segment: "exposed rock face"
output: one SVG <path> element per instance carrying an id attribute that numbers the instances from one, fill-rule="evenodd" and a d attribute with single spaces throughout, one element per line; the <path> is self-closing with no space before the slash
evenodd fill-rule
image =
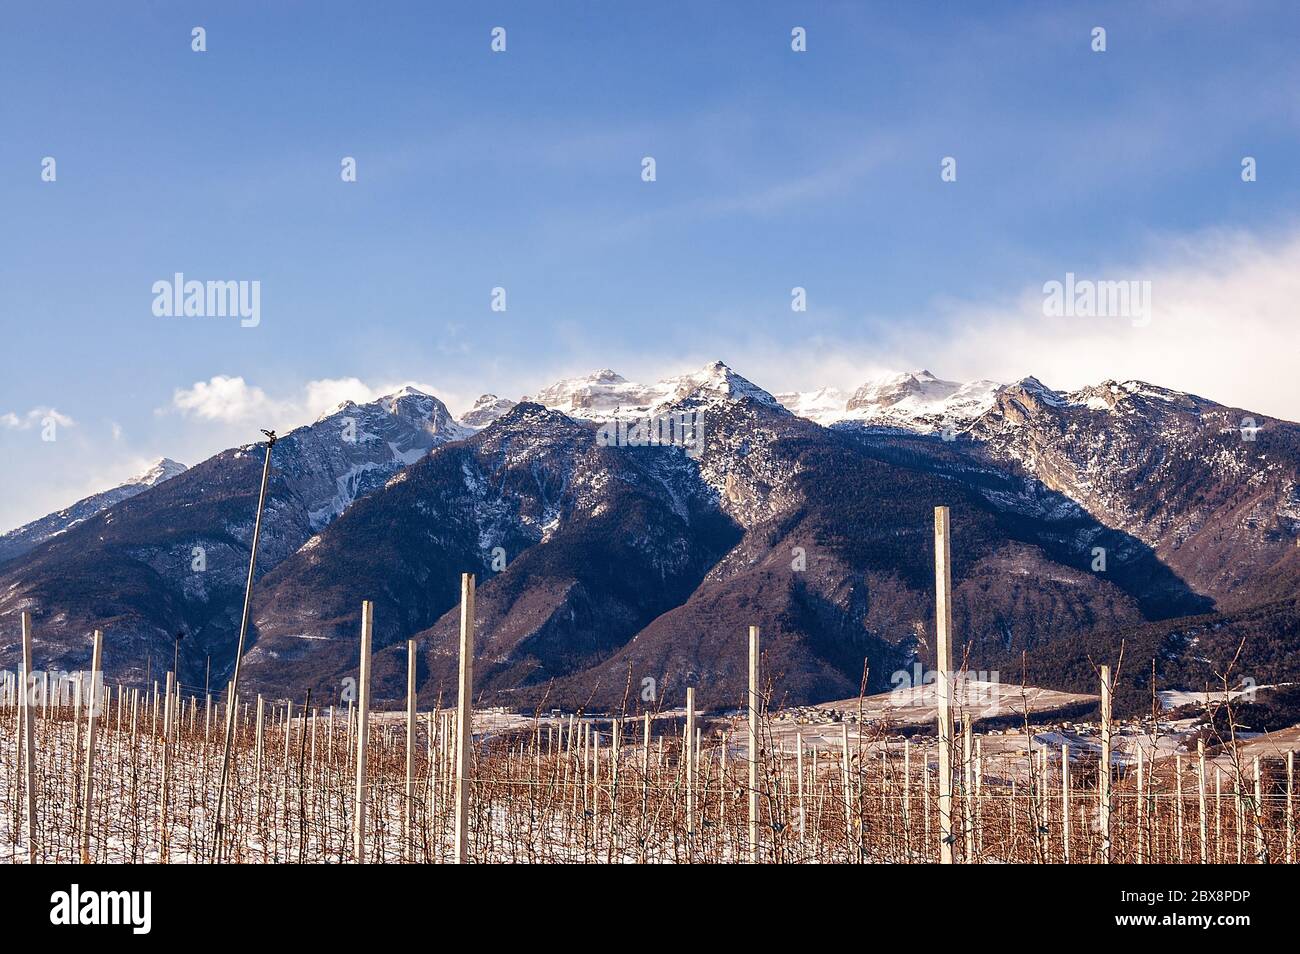
<path id="1" fill-rule="evenodd" d="M 1295 544 L 1300 531 L 1300 426 L 1140 382 L 1107 382 L 1071 393 L 1054 392 L 1030 377 L 1000 391 L 993 406 L 967 432 L 985 458 L 1010 471 L 1018 470 L 1071 500 L 1105 526 L 1123 531 L 1153 550 L 1175 573 L 1226 610 L 1291 595 L 1300 581 L 1300 553 Z"/>
<path id="2" fill-rule="evenodd" d="M 1008 661 L 1043 643 L 1206 606 L 1138 542 L 1099 523 L 1069 499 L 978 456 L 976 446 L 911 435 L 913 462 L 858 432 L 830 431 L 791 413 L 729 369 L 713 367 L 648 400 L 659 413 L 691 413 L 703 421 L 704 453 L 693 459 L 677 447 L 601 447 L 594 426 L 533 404 L 522 404 L 469 441 L 440 449 L 354 509 L 307 549 L 266 577 L 259 595 L 258 641 L 246 669 L 253 684 L 275 693 L 310 682 L 327 699 L 355 668 L 357 608 L 363 598 L 377 598 L 377 691 L 400 696 L 404 683 L 406 638 L 419 639 L 421 692 L 428 703 L 453 693 L 459 572 L 478 575 L 479 653 L 476 685 L 483 696 L 506 704 L 616 707 L 648 678 L 660 704 L 679 704 L 685 685 L 696 685 L 703 704 L 738 705 L 745 686 L 745 633 L 750 623 L 763 627 L 766 665 L 781 701 L 841 698 L 858 691 L 866 659 L 870 688 L 888 687 L 891 673 L 932 656 L 932 508 L 937 501 L 952 505 L 959 550 L 954 612 L 975 663 Z M 1107 575 L 1090 572 L 1091 544 L 1100 540 L 1117 554 Z M 493 566 L 495 547 L 507 558 Z"/>
<path id="3" fill-rule="evenodd" d="M 395 646 L 418 632 L 426 642 L 455 641 L 453 616 L 461 571 L 479 576 L 478 607 L 483 626 L 478 684 L 505 692 L 580 669 L 622 644 L 659 613 L 683 601 L 740 534 L 680 448 L 604 448 L 595 441 L 595 428 L 537 404 L 523 403 L 472 439 L 447 447 L 397 476 L 384 490 L 360 504 L 313 544 L 268 574 L 258 591 L 257 643 L 246 662 L 250 683 L 277 690 L 301 684 L 305 676 L 323 693 L 335 692 L 356 661 L 356 609 L 365 597 L 376 600 L 376 646 Z M 425 685 L 451 691 L 446 679 L 455 658 L 435 647 L 425 668 Z M 385 664 L 375 674 L 395 672 Z"/>

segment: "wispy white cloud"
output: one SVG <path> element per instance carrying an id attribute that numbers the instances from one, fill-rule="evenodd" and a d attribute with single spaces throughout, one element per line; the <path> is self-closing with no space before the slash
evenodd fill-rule
<path id="1" fill-rule="evenodd" d="M 880 134 L 870 138 L 842 144 L 830 158 L 820 157 L 805 160 L 803 168 L 790 172 L 742 175 L 744 165 L 732 160 L 731 166 L 702 176 L 707 185 L 695 196 L 660 205 L 652 211 L 641 212 L 616 221 L 598 231 L 600 241 L 625 239 L 653 227 L 735 217 L 748 218 L 765 218 L 813 204 L 828 202 L 847 195 L 898 154 L 899 137 Z"/>
<path id="2" fill-rule="evenodd" d="M 1300 391 L 1294 386 L 1294 362 L 1300 335 L 1294 309 L 1300 298 L 1300 232 L 1274 240 L 1241 232 L 1214 232 L 1168 242 L 1163 250 L 1145 262 L 1113 266 L 1088 278 L 1151 281 L 1151 316 L 1147 324 L 1113 318 L 1047 318 L 1043 312 L 1042 282 L 1064 279 L 1064 274 L 1042 275 L 1011 301 L 953 305 L 938 330 L 899 334 L 889 343 L 895 351 L 943 367 L 948 375 L 1013 380 L 1031 373 L 1056 388 L 1073 388 L 1105 379 L 1138 379 L 1202 395 L 1213 400 L 1295 420 L 1300 419 Z"/>
<path id="3" fill-rule="evenodd" d="M 24 413 L 6 412 L 0 415 L 0 427 L 12 430 L 29 430 L 38 426 L 45 427 L 49 422 L 59 427 L 72 427 L 77 424 L 73 418 L 51 407 L 35 407 Z"/>
<path id="4" fill-rule="evenodd" d="M 409 385 L 444 400 L 455 412 L 461 399 L 432 386 L 414 381 L 369 384 L 356 377 L 314 379 L 300 388 L 280 395 L 270 395 L 260 386 L 251 383 L 241 376 L 215 375 L 207 380 L 174 390 L 170 406 L 158 409 L 160 414 L 175 412 L 188 419 L 227 425 L 255 425 L 285 430 L 309 423 L 347 401 L 366 404 Z"/>
<path id="5" fill-rule="evenodd" d="M 1025 277 L 1025 284 L 993 299 L 917 301 L 917 316 L 864 316 L 862 336 L 816 332 L 795 343 L 765 334 L 701 333 L 671 363 L 691 367 L 717 357 L 769 391 L 811 390 L 822 385 L 850 389 L 884 373 L 925 368 L 947 379 L 1013 381 L 1032 374 L 1054 388 L 1072 389 L 1110 379 L 1137 379 L 1197 394 L 1225 404 L 1291 420 L 1300 420 L 1300 390 L 1294 386 L 1294 359 L 1300 347 L 1300 324 L 1294 313 L 1300 298 L 1300 233 L 1300 228 L 1271 236 L 1235 231 L 1214 231 L 1157 240 L 1142 260 L 1110 262 L 1100 270 L 1078 267 L 1078 278 L 1151 282 L 1150 317 L 1145 323 L 1123 318 L 1046 317 L 1043 310 L 1043 282 L 1062 281 L 1070 267 Z M 599 361 L 641 378 L 657 373 L 649 355 L 605 353 Z"/>
<path id="6" fill-rule="evenodd" d="M 230 422 L 246 421 L 268 413 L 272 403 L 262 389 L 248 384 L 243 377 L 217 375 L 206 381 L 198 381 L 188 388 L 177 388 L 173 395 L 172 406 L 186 416 L 192 415 L 203 420 Z"/>

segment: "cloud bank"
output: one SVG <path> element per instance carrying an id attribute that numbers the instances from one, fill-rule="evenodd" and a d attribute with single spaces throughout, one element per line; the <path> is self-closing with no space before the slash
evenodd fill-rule
<path id="1" fill-rule="evenodd" d="M 278 396 L 269 395 L 262 387 L 249 383 L 242 376 L 219 375 L 174 390 L 170 407 L 159 409 L 159 413 L 177 412 L 185 418 L 227 425 L 255 425 L 285 431 L 311 422 L 347 401 L 366 403 L 409 386 L 442 398 L 438 388 L 410 381 L 370 385 L 355 377 L 310 380 L 297 391 Z"/>

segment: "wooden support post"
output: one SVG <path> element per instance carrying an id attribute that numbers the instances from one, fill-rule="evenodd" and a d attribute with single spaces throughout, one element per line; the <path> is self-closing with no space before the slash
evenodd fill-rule
<path id="1" fill-rule="evenodd" d="M 80 806 L 80 779 L 77 773 L 81 767 L 78 763 L 82 752 L 81 741 L 82 689 L 84 673 L 78 673 L 76 678 L 71 687 L 74 699 L 73 771 L 69 791 L 69 802 L 74 808 L 74 824 L 79 827 L 75 809 Z M 67 681 L 72 681 L 70 676 Z"/>
<path id="2" fill-rule="evenodd" d="M 1137 803 L 1136 807 L 1137 827 L 1136 847 L 1137 851 L 1137 861 L 1139 865 L 1144 863 L 1146 834 L 1145 829 L 1146 796 L 1145 783 L 1144 750 L 1139 743 L 1137 750 L 1137 770 L 1136 791 Z"/>
<path id="3" fill-rule="evenodd" d="M 748 717 L 749 803 L 749 862 L 757 865 L 759 857 L 759 676 L 760 632 L 758 626 L 750 626 L 749 631 L 749 668 Z M 693 739 L 687 744 L 694 745 Z"/>
<path id="4" fill-rule="evenodd" d="M 910 740 L 906 735 L 903 740 L 904 762 L 904 775 L 902 801 L 903 843 L 905 860 L 911 861 L 911 768 Z"/>
<path id="5" fill-rule="evenodd" d="M 1253 761 L 1254 791 L 1254 824 L 1256 836 L 1256 862 L 1260 864 L 1267 864 L 1268 858 L 1264 827 L 1264 810 L 1260 759 L 1257 755 Z"/>
<path id="6" fill-rule="evenodd" d="M 159 794 L 160 863 L 168 863 L 170 847 L 168 833 L 168 812 L 170 797 L 170 747 L 172 730 L 176 720 L 173 701 L 175 681 L 175 674 L 169 671 L 166 675 L 165 687 L 161 775 Z"/>
<path id="7" fill-rule="evenodd" d="M 1185 863 L 1184 834 L 1183 764 L 1181 755 L 1175 754 L 1175 817 L 1176 849 L 1178 864 Z"/>
<path id="8" fill-rule="evenodd" d="M 684 746 L 686 786 L 686 827 L 688 859 L 692 858 L 694 853 L 694 837 L 696 808 L 695 803 L 696 777 L 697 773 L 695 735 L 696 728 L 695 709 L 695 687 L 688 687 L 686 691 L 686 722 L 683 742 Z"/>
<path id="9" fill-rule="evenodd" d="M 640 821 L 642 836 L 640 840 L 640 861 L 644 864 L 647 860 L 648 839 L 646 827 L 648 823 L 649 773 L 650 758 L 651 726 L 650 712 L 646 711 L 643 715 L 643 738 L 641 772 L 642 778 L 641 813 Z"/>
<path id="10" fill-rule="evenodd" d="M 801 851 L 804 847 L 806 842 L 807 826 L 804 779 L 804 745 L 802 732 L 796 731 L 796 767 L 799 820 L 799 831 Z"/>
<path id="11" fill-rule="evenodd" d="M 1224 776 L 1222 769 L 1219 765 L 1214 765 L 1214 784 L 1213 803 L 1214 823 L 1213 846 L 1211 853 L 1216 859 L 1219 864 L 1226 863 L 1225 851 L 1223 805 L 1224 790 L 1223 786 Z M 1149 817 L 1154 818 L 1154 810 L 1149 808 L 1148 813 Z M 1155 843 L 1154 834 L 1149 840 L 1150 845 Z M 1148 802 L 1154 801 L 1153 797 L 1149 795 Z M 1154 852 L 1151 852 L 1151 860 L 1155 858 Z M 1207 766 L 1207 790 L 1208 788 L 1208 764 Z M 1148 789 L 1151 782 L 1148 778 Z"/>
<path id="12" fill-rule="evenodd" d="M 1294 837 L 1294 781 L 1295 773 L 1294 769 L 1295 753 L 1293 749 L 1287 753 L 1286 770 L 1286 801 L 1285 814 L 1286 834 L 1285 839 L 1287 864 L 1295 864 Z"/>
<path id="13" fill-rule="evenodd" d="M 29 612 L 21 612 L 22 665 L 22 683 L 19 687 L 20 713 L 22 728 L 23 775 L 25 782 L 25 792 L 28 845 L 28 863 L 37 863 L 39 859 L 39 839 L 37 830 L 35 793 L 34 714 L 30 702 L 33 674 L 31 618 Z"/>
<path id="14" fill-rule="evenodd" d="M 950 527 L 949 507 L 944 506 L 935 507 L 934 542 L 935 546 L 937 677 L 936 683 L 938 727 L 938 790 L 940 838 L 940 862 L 947 865 L 953 863 L 952 774 L 953 719 L 952 714 L 952 631 Z"/>
<path id="15" fill-rule="evenodd" d="M 1201 864 L 1209 864 L 1206 760 L 1204 739 L 1199 739 L 1197 744 L 1198 766 L 1197 782 L 1198 786 L 1199 834 L 1199 859 Z"/>
<path id="16" fill-rule="evenodd" d="M 80 855 L 82 864 L 90 864 L 90 835 L 92 827 L 92 820 L 97 723 L 100 705 L 100 694 L 97 690 L 101 680 L 102 664 L 102 632 L 95 629 L 93 639 L 90 698 L 88 720 L 82 806 Z"/>
<path id="17" fill-rule="evenodd" d="M 1043 843 L 1043 854 L 1046 858 L 1049 838 L 1050 808 L 1050 798 L 1047 792 L 1049 775 L 1049 761 L 1047 748 L 1043 747 L 1039 752 L 1040 766 L 1040 785 L 1041 827 Z"/>
<path id="18" fill-rule="evenodd" d="M 1101 695 L 1101 748 L 1099 772 L 1099 825 L 1102 840 L 1100 862 L 1107 865 L 1111 859 L 1111 750 L 1112 687 L 1110 666 L 1104 664 L 1100 667 Z"/>
<path id="19" fill-rule="evenodd" d="M 259 832 L 261 828 L 263 793 L 264 739 L 264 700 L 260 693 L 257 697 L 254 748 L 254 812 L 257 817 Z M 263 847 L 265 852 L 265 841 L 263 837 Z"/>
<path id="20" fill-rule="evenodd" d="M 1061 747 L 1061 777 L 1062 809 L 1062 839 L 1063 863 L 1070 864 L 1070 820 L 1071 798 L 1070 760 L 1068 743 L 1063 743 Z"/>
<path id="21" fill-rule="evenodd" d="M 612 861 L 619 848 L 617 823 L 618 809 L 618 779 L 621 750 L 621 742 L 622 724 L 621 720 L 616 718 L 612 721 L 610 755 L 611 760 L 610 777 L 610 819 L 608 836 L 609 840 L 609 860 Z"/>
<path id="22" fill-rule="evenodd" d="M 315 717 L 311 705 L 311 689 L 307 688 L 302 712 L 303 724 L 300 745 L 298 772 L 298 788 L 299 794 L 298 805 L 299 823 L 298 864 L 304 864 L 307 838 L 307 795 L 308 779 L 306 758 L 308 741 L 307 736 L 310 731 L 313 769 L 315 754 Z"/>
<path id="23" fill-rule="evenodd" d="M 408 862 L 415 862 L 414 841 L 414 757 L 417 719 L 416 706 L 417 647 L 415 639 L 410 639 L 407 644 L 408 654 L 407 679 L 407 710 L 405 784 L 403 814 L 403 836 L 405 848 L 405 857 Z"/>
<path id="24" fill-rule="evenodd" d="M 594 849 L 598 835 L 599 826 L 601 763 L 601 735 L 597 724 L 593 721 L 591 725 L 590 745 L 589 749 L 591 772 L 591 835 Z"/>
<path id="25" fill-rule="evenodd" d="M 850 754 L 847 722 L 841 722 L 842 746 L 842 761 L 841 768 L 845 823 L 846 853 L 850 855 L 850 860 L 856 859 L 860 861 L 860 851 L 854 852 L 850 847 L 854 841 L 852 780 L 851 773 L 851 758 Z"/>
<path id="26" fill-rule="evenodd" d="M 984 846 L 984 836 L 983 827 L 984 807 L 982 802 L 983 780 L 982 739 L 975 738 L 975 774 L 974 778 L 976 802 L 975 807 L 976 841 L 976 848 L 978 853 L 982 853 Z"/>
<path id="27" fill-rule="evenodd" d="M 162 701 L 163 711 L 163 730 L 164 740 L 170 737 L 172 726 L 176 718 L 175 708 L 172 703 L 175 690 L 175 673 L 170 671 L 165 675 L 164 686 L 164 697 Z"/>
<path id="28" fill-rule="evenodd" d="M 426 760 L 428 768 L 428 776 L 425 788 L 426 832 L 436 832 L 438 797 L 441 783 L 440 776 L 441 747 L 443 743 L 438 734 L 438 723 L 434 720 L 437 713 L 436 709 L 426 713 L 425 721 L 426 741 Z M 426 839 L 428 846 L 425 853 L 426 861 L 436 861 L 438 856 L 438 847 L 441 842 L 440 837 L 431 837 Z"/>
<path id="29" fill-rule="evenodd" d="M 1235 773 L 1233 799 L 1234 797 L 1236 822 L 1235 826 L 1236 842 L 1236 864 L 1244 864 L 1244 842 L 1245 820 L 1245 809 L 1242 789 L 1245 781 L 1239 768 Z"/>
<path id="30" fill-rule="evenodd" d="M 964 821 L 965 837 L 965 863 L 973 863 L 975 855 L 975 830 L 974 823 L 975 813 L 973 763 L 973 738 L 971 722 L 968 711 L 963 714 L 963 793 L 965 813 Z M 1044 814 L 1046 814 L 1046 799 L 1044 795 Z M 1044 770 L 1044 786 L 1046 781 L 1046 776 Z"/>
<path id="31" fill-rule="evenodd" d="M 282 827 L 287 837 L 288 827 L 288 797 L 290 778 L 290 760 L 293 724 L 293 701 L 288 701 L 285 707 L 284 730 L 284 743 L 282 759 L 281 787 L 280 800 L 280 821 L 276 824 L 277 838 Z"/>
<path id="32" fill-rule="evenodd" d="M 357 709 L 358 716 L 357 723 L 355 790 L 353 822 L 353 859 L 358 865 L 366 862 L 366 801 L 368 734 L 371 670 L 371 656 L 373 632 L 373 603 L 368 600 L 362 602 L 362 612 Z"/>
<path id="33" fill-rule="evenodd" d="M 456 863 L 468 862 L 468 828 L 470 759 L 472 740 L 472 714 L 475 596 L 475 576 L 463 572 L 461 583 L 461 619 L 458 700 L 456 727 L 456 758 L 454 848 Z"/>

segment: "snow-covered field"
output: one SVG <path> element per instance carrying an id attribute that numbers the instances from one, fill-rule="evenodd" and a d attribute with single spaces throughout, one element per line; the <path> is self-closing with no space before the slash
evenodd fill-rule
<path id="1" fill-rule="evenodd" d="M 739 861 L 749 858 L 749 756 L 744 719 L 737 713 L 701 714 L 693 768 L 688 767 L 679 711 L 651 719 L 649 746 L 641 718 L 615 722 L 560 714 L 536 718 L 495 709 L 478 713 L 468 791 L 467 846 L 470 860 L 494 862 L 642 862 Z M 936 740 L 921 732 L 905 738 L 876 724 L 844 721 L 844 710 L 832 706 L 764 715 L 757 761 L 760 860 L 790 862 L 935 860 L 939 831 Z M 1197 802 L 1196 719 L 1159 723 L 1119 722 L 1114 731 L 1112 860 L 1187 860 L 1201 805 L 1213 805 L 1216 859 L 1282 858 L 1295 847 L 1294 804 L 1277 768 L 1287 751 L 1300 747 L 1300 728 L 1258 737 L 1206 761 L 1212 801 Z M 975 733 L 968 758 L 960 738 L 954 750 L 954 818 L 963 851 L 974 861 L 1100 861 L 1102 838 L 1096 823 L 1098 732 L 1096 725 L 1062 721 Z M 352 863 L 357 789 L 356 723 L 345 714 L 302 719 L 270 705 L 259 737 L 255 714 L 241 706 L 226 805 L 222 860 L 249 863 Z M 187 706 L 166 746 L 161 718 L 143 707 L 106 713 L 96 751 L 88 856 L 97 862 L 201 862 L 210 858 L 222 748 L 217 718 Z M 362 841 L 367 861 L 449 861 L 454 855 L 455 800 L 452 713 L 421 713 L 408 754 L 405 713 L 373 712 L 368 735 Z M 67 710 L 34 719 L 36 854 L 41 861 L 77 861 L 81 853 L 84 733 Z M 0 862 L 27 861 L 29 834 L 14 709 L 0 710 Z M 1062 791 L 1061 749 L 1068 753 L 1073 784 Z M 1265 767 L 1256 803 L 1252 769 L 1256 756 Z M 1139 790 L 1134 769 L 1139 751 L 1147 767 Z"/>

